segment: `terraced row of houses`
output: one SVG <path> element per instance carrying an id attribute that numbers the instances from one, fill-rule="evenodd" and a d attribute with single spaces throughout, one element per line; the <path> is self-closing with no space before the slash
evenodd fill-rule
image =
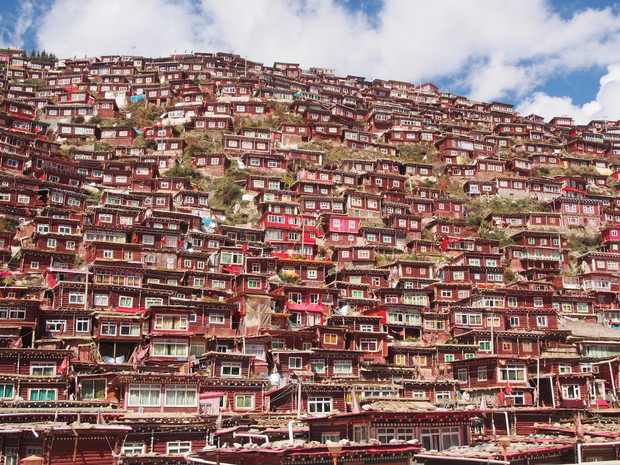
<path id="1" fill-rule="evenodd" d="M 257 460 L 292 463 L 374 460 L 396 462 L 454 463 L 454 450 L 504 433 L 520 444 L 514 459 L 561 460 L 616 458 L 616 445 L 577 447 L 580 421 L 612 433 L 595 419 L 615 422 L 619 378 L 620 207 L 617 194 L 620 147 L 620 123 L 606 120 L 577 126 L 571 119 L 518 115 L 509 104 L 478 102 L 440 91 L 435 85 L 336 76 L 333 71 L 283 62 L 268 66 L 226 53 L 198 53 L 156 59 L 113 55 L 84 59 L 44 61 L 26 58 L 20 50 L 1 50 L 0 153 L 0 371 L 1 453 L 7 465 L 22 463 L 252 463 Z M 226 177 L 241 190 L 235 208 L 253 211 L 253 222 L 231 221 L 214 192 L 201 188 L 195 177 L 211 181 Z M 575 421 L 560 437 L 535 448 L 536 433 L 563 421 Z M 149 126 L 137 127 L 129 111 L 143 105 L 160 115 Z M 516 209 L 489 209 L 477 219 L 473 206 L 510 204 Z M 180 176 L 178 166 L 186 167 L 196 177 Z M 351 149 L 339 159 L 329 151 Z M 195 149 L 196 139 L 212 143 Z"/>

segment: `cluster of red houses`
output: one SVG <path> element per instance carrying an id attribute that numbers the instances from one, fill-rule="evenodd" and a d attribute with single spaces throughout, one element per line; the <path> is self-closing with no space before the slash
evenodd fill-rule
<path id="1" fill-rule="evenodd" d="M 47 61 L 26 58 L 20 50 L 0 49 L 0 394 L 0 453 L 6 465 L 25 463 L 236 463 L 270 460 L 277 464 L 359 462 L 364 459 L 407 463 L 413 455 L 432 464 L 443 458 L 423 453 L 463 447 L 488 434 L 531 434 L 534 422 L 547 425 L 593 411 L 613 422 L 620 378 L 620 210 L 614 177 L 620 168 L 620 123 L 599 120 L 580 127 L 569 118 L 520 117 L 508 104 L 476 102 L 438 90 L 437 86 L 337 76 L 329 70 L 279 63 L 268 66 L 226 53 L 197 53 L 157 59 L 129 56 Z M 253 223 L 233 224 L 210 204 L 214 194 L 200 189 L 187 177 L 166 175 L 167 170 L 183 163 L 213 179 L 232 173 L 259 215 Z M 484 220 L 496 238 L 467 217 L 470 203 L 495 199 L 536 200 L 540 208 L 525 212 L 491 212 Z M 137 103 L 160 109 L 160 119 L 150 127 L 133 127 L 126 108 Z M 316 143 L 324 140 L 351 149 L 351 157 L 329 163 Z M 189 162 L 186 134 L 221 142 L 220 150 L 192 151 Z M 577 251 L 574 239 L 600 232 L 601 238 Z M 555 441 L 546 457 L 577 447 Z M 420 155 L 405 155 L 411 145 L 421 147 Z"/>

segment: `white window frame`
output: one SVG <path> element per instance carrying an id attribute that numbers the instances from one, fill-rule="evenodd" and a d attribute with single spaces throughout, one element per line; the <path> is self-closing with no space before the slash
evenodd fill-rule
<path id="1" fill-rule="evenodd" d="M 235 394 L 235 410 L 253 410 L 255 407 L 255 394 Z"/>
<path id="2" fill-rule="evenodd" d="M 346 374 L 353 374 L 353 364 L 351 360 L 334 360 L 333 365 L 333 370 L 335 375 Z"/>
<path id="3" fill-rule="evenodd" d="M 78 333 L 89 333 L 90 331 L 90 317 L 88 316 L 78 316 L 75 320 L 75 332 Z"/>
<path id="4" fill-rule="evenodd" d="M 198 396 L 197 385 L 189 384 L 171 384 L 165 386 L 164 395 L 164 407 L 196 407 L 198 404 Z"/>
<path id="5" fill-rule="evenodd" d="M 222 362 L 220 369 L 220 376 L 227 378 L 241 378 L 243 374 L 243 368 L 241 362 Z"/>
<path id="6" fill-rule="evenodd" d="M 325 414 L 333 412 L 333 397 L 317 397 L 309 397 L 307 402 L 308 406 L 308 414 Z"/>
<path id="7" fill-rule="evenodd" d="M 53 319 L 51 320 L 47 320 L 46 323 L 46 331 L 53 333 L 56 332 L 66 332 L 67 322 L 66 320 L 57 319 Z"/>
<path id="8" fill-rule="evenodd" d="M 54 362 L 32 362 L 30 365 L 30 376 L 56 376 L 57 372 L 57 364 Z"/>
<path id="9" fill-rule="evenodd" d="M 171 442 L 167 442 L 166 447 L 166 455 L 183 455 L 187 453 L 191 452 L 192 446 L 192 441 L 175 441 Z"/>
<path id="10" fill-rule="evenodd" d="M 121 454 L 126 455 L 141 455 L 145 453 L 146 447 L 145 443 L 133 443 L 135 442 L 129 443 L 125 442 L 122 447 Z"/>

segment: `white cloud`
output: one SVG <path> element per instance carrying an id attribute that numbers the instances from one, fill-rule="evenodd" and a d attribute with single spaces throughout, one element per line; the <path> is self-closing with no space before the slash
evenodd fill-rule
<path id="1" fill-rule="evenodd" d="M 522 115 L 537 114 L 548 119 L 554 116 L 571 115 L 578 124 L 585 124 L 594 119 L 620 120 L 620 64 L 609 65 L 605 75 L 600 80 L 600 87 L 595 99 L 581 106 L 575 105 L 570 97 L 554 97 L 542 92 L 537 92 L 531 97 L 524 100 L 517 109 Z"/>
<path id="2" fill-rule="evenodd" d="M 496 99 L 504 95 L 506 89 L 512 89 L 518 94 L 525 94 L 531 87 L 537 83 L 529 73 L 526 68 L 508 64 L 504 60 L 502 56 L 493 56 L 488 62 L 474 68 L 471 73 L 467 76 L 467 83 L 470 90 L 469 95 L 473 100 L 488 101 Z"/>
<path id="3" fill-rule="evenodd" d="M 25 34 L 32 24 L 33 20 L 34 8 L 32 2 L 28 1 L 23 1 L 20 8 L 18 17 L 14 27 L 14 33 L 13 35 L 17 45 L 19 46 L 23 46 Z"/>
<path id="4" fill-rule="evenodd" d="M 596 66 L 607 66 L 620 61 L 620 16 L 612 9 L 581 9 L 568 19 L 560 17 L 546 0 L 522 0 L 518 2 L 499 2 L 495 0 L 436 0 L 423 4 L 407 0 L 386 0 L 377 17 L 370 18 L 362 13 L 353 13 L 335 0 L 105 0 L 53 0 L 47 14 L 40 18 L 37 35 L 38 46 L 64 57 L 121 53 L 154 56 L 168 55 L 176 50 L 227 51 L 269 64 L 275 61 L 293 61 L 305 66 L 334 67 L 338 73 L 414 82 L 440 80 L 451 81 L 473 98 L 494 101 L 513 96 L 522 98 L 554 74 L 563 74 Z"/>
<path id="5" fill-rule="evenodd" d="M 192 6 L 189 0 L 174 1 L 162 0 L 77 0 L 56 0 L 40 21 L 36 37 L 39 48 L 53 51 L 58 57 L 89 56 L 96 56 L 104 54 L 139 54 L 149 56 L 165 56 L 177 51 L 191 51 L 195 44 L 194 28 L 201 27 L 201 17 L 192 14 Z"/>
<path id="6" fill-rule="evenodd" d="M 241 0 L 230 0 L 225 2 L 209 0 L 201 0 L 201 10 L 211 21 L 210 27 L 200 32 L 198 37 L 201 42 L 211 41 L 220 44 L 222 48 L 270 64 L 276 61 L 300 62 L 304 67 L 315 66 L 335 67 L 344 72 L 369 71 L 368 67 L 375 59 L 364 51 L 372 30 L 366 17 L 351 14 L 341 6 L 336 5 L 332 0 L 315 0 L 303 3 L 286 0 L 259 0 L 248 2 Z M 357 66 L 361 62 L 365 66 Z"/>
<path id="7" fill-rule="evenodd" d="M 15 16 L 11 17 L 5 14 L 5 17 L 0 17 L 0 23 L 4 26 L 0 26 L 0 39 L 9 46 L 23 47 L 25 42 L 24 36 L 32 25 L 35 14 L 35 9 L 33 3 L 28 0 L 23 0 L 20 4 Z"/>

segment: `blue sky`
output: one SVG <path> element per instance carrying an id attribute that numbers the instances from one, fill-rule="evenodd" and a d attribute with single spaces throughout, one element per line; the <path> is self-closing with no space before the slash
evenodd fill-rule
<path id="1" fill-rule="evenodd" d="M 415 0 L 5 0 L 0 3 L 0 44 L 54 52 L 58 57 L 93 56 L 118 53 L 157 56 L 192 50 L 233 52 L 269 64 L 275 61 L 293 61 L 305 66 L 333 67 L 338 75 L 355 74 L 369 78 L 394 79 L 418 83 L 430 81 L 440 86 L 441 90 L 485 101 L 498 100 L 515 104 L 522 114 L 536 113 L 548 118 L 569 113 L 581 122 L 596 118 L 620 119 L 620 4 L 606 0 L 435 0 L 431 2 Z"/>

